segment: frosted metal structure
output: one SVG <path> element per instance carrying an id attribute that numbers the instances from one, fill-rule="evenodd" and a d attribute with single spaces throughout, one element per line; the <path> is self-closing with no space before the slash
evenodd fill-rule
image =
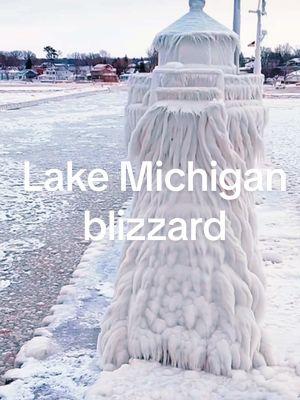
<path id="1" fill-rule="evenodd" d="M 233 31 L 239 35 L 240 37 L 241 29 L 241 0 L 234 0 L 234 12 L 233 27 Z"/>
<path id="2" fill-rule="evenodd" d="M 262 17 L 267 14 L 266 13 L 266 0 L 258 0 L 258 5 L 257 10 L 253 11 L 253 10 L 248 11 L 251 13 L 257 14 L 257 25 L 256 46 L 255 54 L 254 73 L 256 74 L 261 74 L 262 70 L 261 53 L 261 48 L 262 42 L 268 31 L 262 30 Z"/>
<path id="3" fill-rule="evenodd" d="M 215 192 L 204 192 L 196 188 L 194 192 L 147 192 L 145 182 L 141 191 L 135 195 L 132 208 L 132 216 L 142 218 L 160 217 L 189 219 L 200 217 L 207 219 L 216 216 L 221 209 L 227 212 L 227 228 L 226 241 L 209 242 L 200 230 L 198 241 L 131 242 L 126 243 L 118 274 L 114 299 L 103 321 L 99 345 L 104 369 L 114 369 L 134 358 L 153 360 L 187 369 L 203 370 L 217 374 L 230 375 L 232 369 L 246 370 L 271 363 L 271 357 L 262 326 L 265 303 L 265 283 L 258 246 L 253 196 L 244 191 L 237 200 L 225 201 Z M 163 162 L 163 175 L 172 168 L 186 170 L 188 161 L 193 161 L 196 168 L 202 168 L 210 175 L 212 161 L 217 161 L 217 173 L 226 168 L 246 170 L 255 166 L 262 149 L 262 135 L 267 115 L 261 101 L 263 77 L 259 75 L 239 75 L 234 64 L 234 54 L 239 45 L 239 37 L 203 12 L 204 0 L 190 0 L 190 12 L 155 37 L 154 46 L 159 54 L 159 65 L 152 74 L 136 74 L 131 80 L 126 122 L 126 136 L 131 160 L 136 163 L 137 173 L 142 161 Z M 144 234 L 151 228 L 146 225 Z"/>

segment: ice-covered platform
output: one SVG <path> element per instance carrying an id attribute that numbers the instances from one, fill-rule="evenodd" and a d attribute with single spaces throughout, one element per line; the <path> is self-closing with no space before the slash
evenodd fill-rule
<path id="1" fill-rule="evenodd" d="M 145 400 L 169 400 L 170 396 L 176 400 L 198 400 L 200 395 L 203 399 L 228 400 L 243 400 L 247 399 L 260 400 L 264 398 L 275 400 L 297 400 L 300 392 L 300 343 L 297 333 L 300 329 L 298 282 L 295 278 L 298 257 L 297 248 L 300 239 L 297 230 L 299 221 L 293 205 L 294 197 L 287 193 L 265 193 L 259 202 L 258 209 L 261 225 L 260 240 L 268 282 L 268 299 L 269 303 L 267 323 L 270 333 L 271 340 L 276 346 L 278 354 L 278 366 L 274 368 L 264 367 L 258 370 L 249 372 L 235 371 L 232 378 L 218 377 L 202 372 L 191 372 L 139 360 L 134 360 L 115 372 L 101 372 L 96 354 L 96 347 L 101 318 L 112 298 L 114 281 L 121 253 L 122 243 L 105 241 L 100 244 L 92 244 L 83 257 L 69 285 L 62 289 L 57 305 L 53 307 L 53 314 L 46 318 L 42 327 L 36 331 L 36 338 L 24 346 L 17 359 L 17 365 L 22 366 L 6 373 L 6 379 L 13 382 L 0 388 L 0 398 L 4 400 L 55 400 L 65 398 L 69 400 L 102 400 L 106 399 L 123 400 Z M 290 227 L 288 234 L 284 227 L 288 222 Z M 286 204 L 286 208 L 282 209 L 282 204 Z"/>
<path id="2" fill-rule="evenodd" d="M 227 129 L 235 149 L 242 159 L 246 161 L 248 167 L 253 166 L 253 155 L 261 154 L 261 136 L 267 119 L 266 110 L 262 105 L 263 89 L 263 76 L 227 74 L 221 69 L 209 68 L 205 66 L 193 65 L 187 66 L 180 63 L 172 63 L 156 68 L 152 74 L 139 74 L 132 77 L 129 83 L 129 96 L 126 111 L 126 122 L 125 131 L 126 143 L 129 144 L 133 132 L 144 115 L 157 103 L 161 104 L 171 101 L 177 101 L 178 106 L 188 101 L 187 107 L 191 107 L 195 104 L 206 106 L 219 102 L 224 104 L 226 111 Z"/>
<path id="3" fill-rule="evenodd" d="M 300 392 L 300 340 L 299 336 L 300 322 L 298 261 L 299 257 L 299 221 L 297 185 L 298 166 L 297 162 L 299 137 L 298 133 L 300 100 L 268 100 L 267 105 L 270 109 L 270 123 L 265 140 L 268 159 L 272 159 L 275 165 L 284 168 L 288 175 L 288 192 L 284 193 L 275 192 L 263 194 L 258 202 L 257 208 L 260 225 L 260 246 L 262 250 L 267 278 L 267 327 L 270 332 L 270 338 L 278 355 L 279 367 L 262 369 L 248 374 L 238 371 L 230 378 L 215 377 L 202 373 L 192 373 L 140 361 L 136 361 L 115 372 L 102 373 L 96 363 L 96 345 L 102 316 L 111 300 L 113 292 L 113 285 L 121 251 L 121 243 L 103 243 L 100 247 L 92 246 L 84 256 L 81 265 L 67 288 L 63 289 L 59 302 L 65 302 L 57 307 L 52 324 L 44 327 L 36 333 L 51 336 L 58 351 L 42 360 L 30 359 L 25 360 L 22 368 L 7 373 L 7 380 L 18 379 L 12 383 L 0 388 L 0 397 L 5 400 L 55 400 L 66 397 L 70 400 L 82 400 L 89 387 L 99 379 L 98 383 L 90 393 L 90 399 L 105 399 L 125 400 L 130 399 L 169 400 L 171 393 L 175 400 L 177 393 L 180 400 L 199 400 L 199 389 L 204 397 L 219 400 L 232 400 L 234 394 L 236 400 L 243 400 L 251 398 L 244 393 L 252 389 L 251 399 L 258 400 L 265 398 L 275 400 L 297 400 Z M 52 317 L 44 322 L 50 323 Z M 291 149 L 290 143 L 296 143 Z"/>

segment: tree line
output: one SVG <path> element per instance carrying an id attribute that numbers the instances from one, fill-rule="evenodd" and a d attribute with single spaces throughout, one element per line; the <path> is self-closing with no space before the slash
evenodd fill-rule
<path id="1" fill-rule="evenodd" d="M 105 49 L 98 52 L 83 53 L 75 52 L 62 59 L 62 53 L 58 50 L 51 46 L 44 46 L 45 57 L 38 58 L 35 53 L 29 50 L 0 51 L 0 68 L 5 68 L 9 67 L 16 68 L 23 68 L 30 69 L 45 62 L 62 62 L 74 65 L 78 70 L 82 67 L 87 66 L 91 67 L 97 64 L 111 64 L 116 68 L 118 76 L 126 70 L 130 64 L 137 64 L 140 72 L 145 72 L 150 69 L 151 71 L 158 64 L 158 54 L 152 50 L 148 50 L 146 59 L 140 58 L 136 57 L 129 59 L 126 55 L 122 57 L 113 57 Z M 262 68 L 263 72 L 267 77 L 276 74 L 278 66 L 283 65 L 293 58 L 300 58 L 300 48 L 295 49 L 288 44 L 280 44 L 274 49 L 262 47 Z M 245 57 L 241 53 L 240 60 L 240 66 L 243 67 L 246 61 Z M 146 69 L 145 63 L 147 59 L 148 65 Z"/>
<path id="2" fill-rule="evenodd" d="M 138 65 L 139 71 L 144 73 L 149 68 L 152 70 L 157 64 L 157 57 L 155 53 L 149 51 L 148 57 L 145 59 L 136 57 L 129 59 L 127 55 L 123 57 L 113 57 L 105 50 L 101 50 L 98 52 L 85 53 L 75 52 L 66 57 L 62 57 L 62 53 L 58 50 L 51 46 L 45 46 L 44 49 L 45 57 L 38 58 L 35 53 L 31 51 L 16 50 L 12 51 L 0 51 L 0 68 L 7 68 L 9 67 L 30 69 L 45 62 L 51 63 L 62 62 L 74 65 L 75 69 L 80 69 L 80 67 L 88 66 L 91 67 L 97 64 L 111 64 L 117 71 L 118 76 L 125 71 L 126 71 L 130 64 L 134 64 Z M 146 67 L 145 61 L 147 60 L 150 67 Z"/>
<path id="3" fill-rule="evenodd" d="M 281 44 L 273 49 L 268 47 L 262 47 L 262 73 L 267 77 L 272 77 L 276 75 L 282 71 L 282 67 L 280 70 L 280 66 L 284 66 L 287 62 L 294 58 L 300 58 L 300 48 L 294 48 L 287 43 L 285 44 Z M 246 60 L 241 52 L 240 61 L 240 66 L 243 67 L 245 66 Z"/>

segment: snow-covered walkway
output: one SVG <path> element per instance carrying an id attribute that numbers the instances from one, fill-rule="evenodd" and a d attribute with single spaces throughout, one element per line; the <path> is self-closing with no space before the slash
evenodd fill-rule
<path id="1" fill-rule="evenodd" d="M 14 110 L 26 107 L 30 107 L 53 101 L 60 101 L 69 98 L 78 98 L 96 94 L 100 91 L 108 91 L 110 88 L 97 84 L 76 84 L 72 83 L 58 84 L 29 84 L 31 83 L 23 84 L 17 84 L 14 86 L 1 82 L 0 87 L 0 111 L 9 110 Z"/>
<path id="2" fill-rule="evenodd" d="M 288 175 L 288 191 L 284 193 L 265 193 L 258 205 L 261 243 L 268 281 L 268 305 L 267 326 L 278 360 L 278 366 L 274 368 L 264 368 L 247 373 L 236 370 L 231 378 L 217 377 L 208 374 L 163 367 L 158 364 L 134 360 L 117 371 L 102 373 L 96 363 L 96 345 L 100 319 L 112 296 L 114 278 L 121 250 L 121 243 L 104 242 L 91 245 L 83 257 L 69 286 L 63 288 L 58 303 L 53 309 L 53 314 L 44 321 L 48 328 L 39 330 L 35 333 L 41 336 L 24 346 L 17 360 L 24 367 L 7 372 L 7 379 L 21 378 L 0 389 L 0 395 L 6 400 L 82 400 L 90 386 L 97 382 L 87 393 L 87 400 L 103 399 L 118 400 L 289 400 L 300 398 L 300 286 L 299 261 L 300 228 L 299 197 L 299 148 L 300 100 L 270 100 L 266 102 L 270 109 L 270 123 L 266 140 L 266 151 L 269 162 L 284 169 Z"/>
<path id="3" fill-rule="evenodd" d="M 53 307 L 54 314 L 44 320 L 44 324 L 49 326 L 37 330 L 36 335 L 43 335 L 26 344 L 16 362 L 26 361 L 23 368 L 9 371 L 6 375 L 7 380 L 18 378 L 22 379 L 0 389 L 0 397 L 5 394 L 5 399 L 15 400 L 44 399 L 54 400 L 71 399 L 83 399 L 87 386 L 93 383 L 100 372 L 95 362 L 95 350 L 99 328 L 99 321 L 113 294 L 113 282 L 122 244 L 104 241 L 100 244 L 92 244 L 87 250 L 74 274 L 69 286 L 63 287 L 57 305 Z M 31 349 L 31 345 L 36 357 L 41 360 L 28 359 Z M 42 361 L 51 351 L 57 351 L 55 355 L 49 357 Z"/>

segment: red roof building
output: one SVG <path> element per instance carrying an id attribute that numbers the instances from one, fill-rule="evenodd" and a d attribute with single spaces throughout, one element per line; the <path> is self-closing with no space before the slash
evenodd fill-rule
<path id="1" fill-rule="evenodd" d="M 97 64 L 92 68 L 91 73 L 92 80 L 99 80 L 103 82 L 112 83 L 119 82 L 119 80 L 115 68 L 109 64 Z"/>

